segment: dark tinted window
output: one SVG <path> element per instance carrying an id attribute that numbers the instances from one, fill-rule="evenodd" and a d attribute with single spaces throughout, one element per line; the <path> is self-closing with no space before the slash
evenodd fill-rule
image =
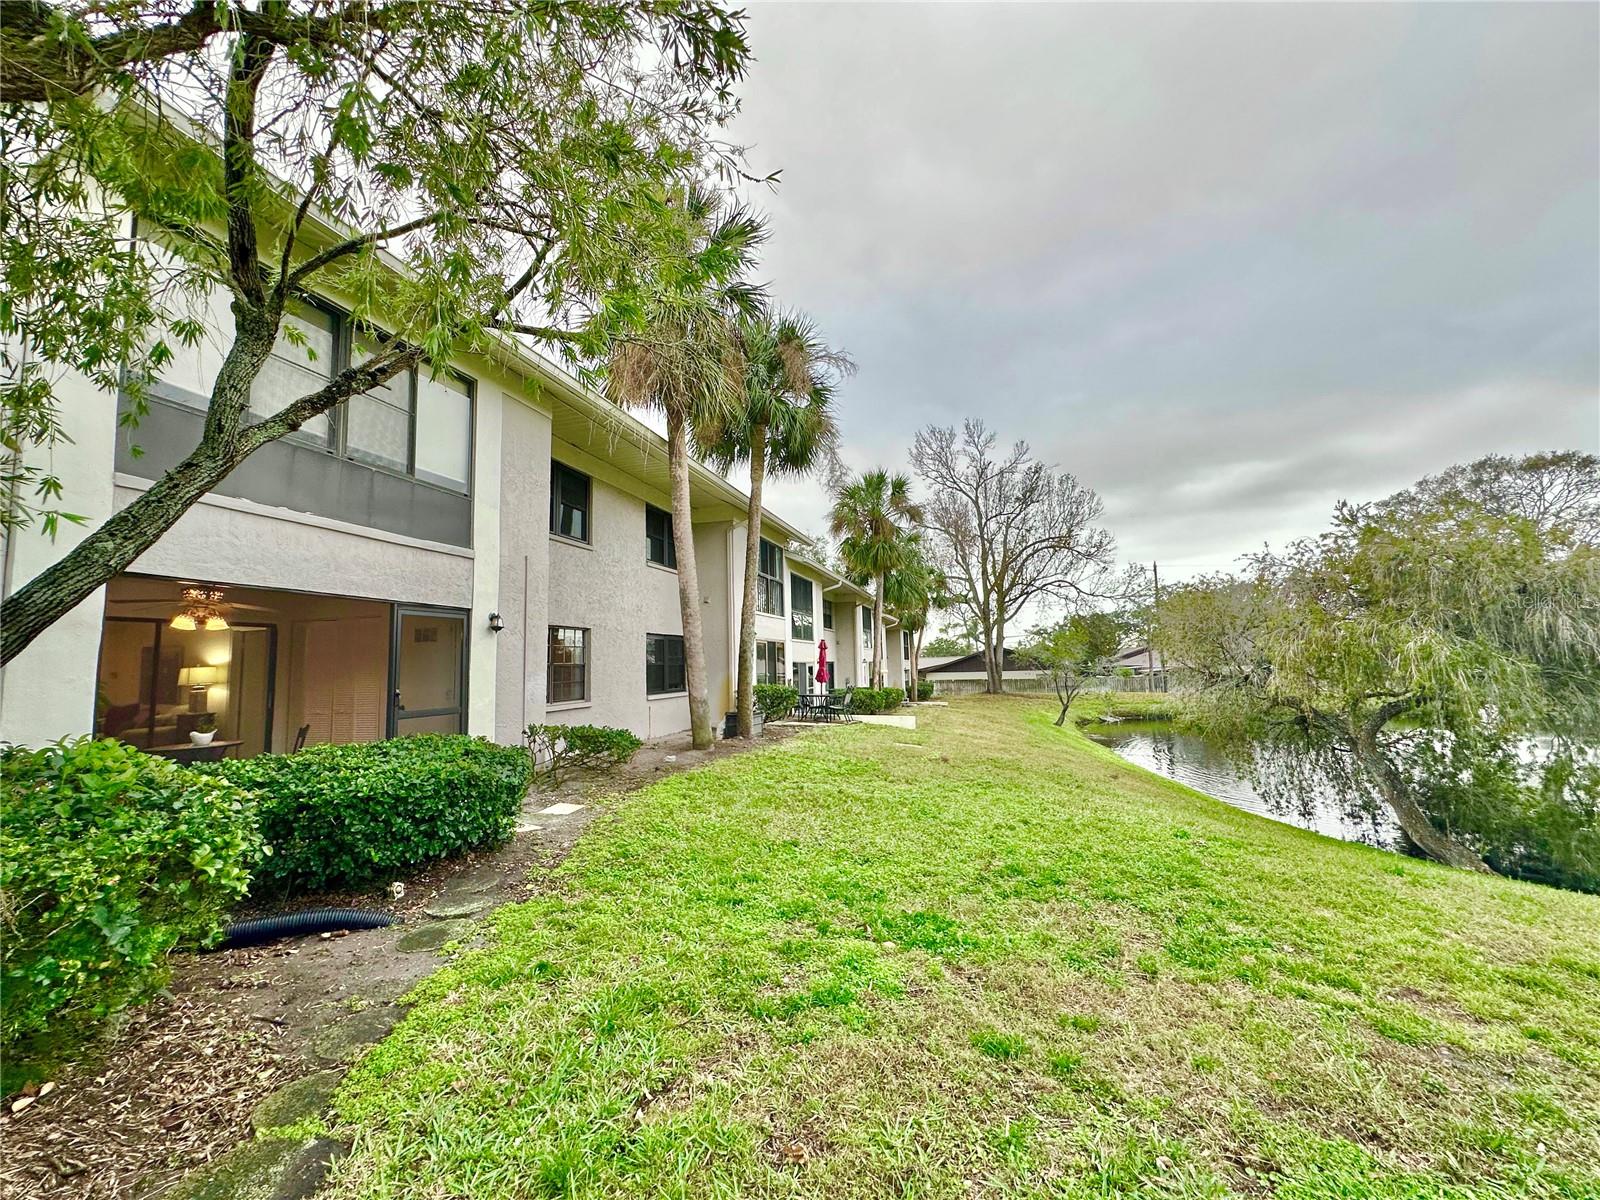
<path id="1" fill-rule="evenodd" d="M 589 477 L 557 462 L 552 462 L 550 524 L 551 532 L 585 542 L 590 540 L 589 519 L 591 489 Z"/>
<path id="2" fill-rule="evenodd" d="M 791 617 L 791 636 L 796 639 L 810 641 L 814 637 L 813 614 L 813 586 L 810 580 L 791 574 L 790 581 Z"/>
<path id="3" fill-rule="evenodd" d="M 685 691 L 686 679 L 683 638 L 678 635 L 646 634 L 646 676 L 647 694 L 652 695 Z"/>
<path id="4" fill-rule="evenodd" d="M 765 539 L 761 539 L 759 546 L 759 561 L 757 585 L 757 611 L 780 616 L 784 613 L 782 574 L 783 555 L 780 547 Z"/>
<path id="5" fill-rule="evenodd" d="M 672 568 L 676 567 L 675 549 L 671 514 L 648 504 L 645 512 L 646 528 L 647 556 L 648 561 Z"/>

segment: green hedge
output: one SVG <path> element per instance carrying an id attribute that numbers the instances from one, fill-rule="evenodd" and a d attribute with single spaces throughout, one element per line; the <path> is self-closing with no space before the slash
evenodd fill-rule
<path id="1" fill-rule="evenodd" d="M 881 688 L 859 687 L 852 692 L 850 706 L 852 712 L 867 715 L 875 714 L 899 707 L 907 699 L 904 687 L 892 686 Z"/>
<path id="2" fill-rule="evenodd" d="M 589 725 L 534 725 L 527 726 L 524 735 L 536 767 L 539 758 L 548 757 L 551 780 L 567 769 L 618 766 L 626 762 L 644 743 L 629 730 L 613 727 Z"/>
<path id="3" fill-rule="evenodd" d="M 935 685 L 931 680 L 919 679 L 916 688 L 917 694 L 916 699 L 920 701 L 927 701 L 933 699 L 935 690 Z"/>
<path id="4" fill-rule="evenodd" d="M 509 836 L 532 775 L 530 756 L 522 747 L 504 747 L 470 736 L 430 734 L 369 743 L 317 745 L 291 755 L 269 755 L 205 764 L 194 769 L 221 775 L 257 794 L 262 832 L 273 853 L 256 874 L 269 890 L 306 891 L 363 884 L 407 871 L 431 861 L 501 842 Z"/>
<path id="5" fill-rule="evenodd" d="M 776 684 L 756 684 L 753 689 L 755 706 L 766 720 L 779 720 L 791 713 L 799 701 L 799 690 L 792 685 Z"/>
<path id="6" fill-rule="evenodd" d="M 220 930 L 224 908 L 245 893 L 251 864 L 263 854 L 253 800 L 225 779 L 205 777 L 111 739 L 79 738 L 37 750 L 0 745 L 0 781 L 6 798 L 0 817 L 0 915 L 5 923 L 0 947 L 0 1039 L 7 1046 L 39 1034 L 89 1024 L 148 996 L 166 982 L 166 955 L 176 944 L 204 944 Z"/>

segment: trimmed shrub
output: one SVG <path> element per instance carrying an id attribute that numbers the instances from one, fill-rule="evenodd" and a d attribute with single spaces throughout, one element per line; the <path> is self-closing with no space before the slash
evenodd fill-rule
<path id="1" fill-rule="evenodd" d="M 205 944 L 219 932 L 225 908 L 246 891 L 250 865 L 263 854 L 252 798 L 227 780 L 201 776 L 113 739 L 78 738 L 37 750 L 0 745 L 0 781 L 6 798 L 0 818 L 0 917 L 5 929 L 0 951 L 0 1042 L 9 1047 L 22 1038 L 88 1025 L 152 994 L 167 978 L 166 954 L 179 944 Z"/>
<path id="2" fill-rule="evenodd" d="M 887 710 L 899 707 L 906 698 L 904 687 L 891 686 L 882 688 L 858 687 L 852 693 L 850 707 L 852 712 L 863 715 L 871 715 L 881 713 Z"/>
<path id="3" fill-rule="evenodd" d="M 935 692 L 935 685 L 931 680 L 919 679 L 917 683 L 917 694 L 916 699 L 920 701 L 927 701 L 933 699 Z"/>
<path id="4" fill-rule="evenodd" d="M 756 684 L 753 690 L 755 706 L 766 720 L 777 720 L 786 716 L 794 709 L 799 699 L 798 689 L 791 685 L 775 684 Z"/>
<path id="5" fill-rule="evenodd" d="M 534 725 L 527 726 L 525 737 L 535 768 L 541 760 L 548 759 L 550 777 L 553 782 L 564 770 L 617 766 L 626 762 L 644 743 L 629 730 L 595 725 Z"/>
<path id="6" fill-rule="evenodd" d="M 267 755 L 198 765 L 193 769 L 218 774 L 257 794 L 262 832 L 273 853 L 256 874 L 267 889 L 290 892 L 359 885 L 414 869 L 431 861 L 502 842 L 510 835 L 533 771 L 527 751 L 463 735 L 424 734 L 368 743 L 314 745 L 292 755 Z"/>

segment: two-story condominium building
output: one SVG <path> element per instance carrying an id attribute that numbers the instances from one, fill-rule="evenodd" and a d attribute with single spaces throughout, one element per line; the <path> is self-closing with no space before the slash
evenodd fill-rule
<path id="1" fill-rule="evenodd" d="M 182 747 L 208 716 L 232 755 L 432 731 L 464 731 L 516 743 L 530 722 L 621 725 L 648 739 L 689 728 L 665 440 L 526 348 L 508 340 L 490 353 L 403 375 L 253 455 L 120 576 L 49 629 L 0 673 L 0 739 L 30 743 L 94 731 L 150 748 Z M 213 310 L 216 335 L 167 366 L 137 429 L 118 427 L 121 398 L 69 379 L 61 387 L 71 444 L 55 449 L 53 465 L 90 530 L 194 447 L 231 319 L 220 299 Z M 871 606 L 865 590 L 784 549 L 800 532 L 773 514 L 762 516 L 758 677 L 811 687 L 823 639 L 836 686 L 869 679 Z M 713 713 L 733 708 L 747 497 L 723 477 L 697 462 L 692 471 L 692 503 Z M 297 309 L 291 320 L 317 352 L 314 360 L 284 337 L 255 385 L 261 413 L 314 389 L 360 352 L 348 317 L 333 303 Z M 7 539 L 0 587 L 7 595 L 68 550 L 82 531 L 68 524 L 54 542 L 32 529 Z M 889 680 L 903 682 L 903 641 L 890 629 Z"/>

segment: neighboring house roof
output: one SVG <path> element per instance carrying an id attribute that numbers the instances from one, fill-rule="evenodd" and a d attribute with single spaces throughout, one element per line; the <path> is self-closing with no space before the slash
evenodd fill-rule
<path id="1" fill-rule="evenodd" d="M 1166 669 L 1162 655 L 1159 651 L 1151 653 L 1148 646 L 1142 643 L 1135 645 L 1125 645 L 1110 661 L 1113 668 L 1127 668 L 1140 672 L 1148 670 L 1162 671 Z"/>
<path id="2" fill-rule="evenodd" d="M 952 674 L 983 673 L 985 669 L 984 654 L 980 651 L 974 653 L 946 660 L 935 666 L 923 668 L 921 674 Z M 1010 647 L 1003 651 L 1002 673 L 1037 674 L 1037 669 Z"/>

